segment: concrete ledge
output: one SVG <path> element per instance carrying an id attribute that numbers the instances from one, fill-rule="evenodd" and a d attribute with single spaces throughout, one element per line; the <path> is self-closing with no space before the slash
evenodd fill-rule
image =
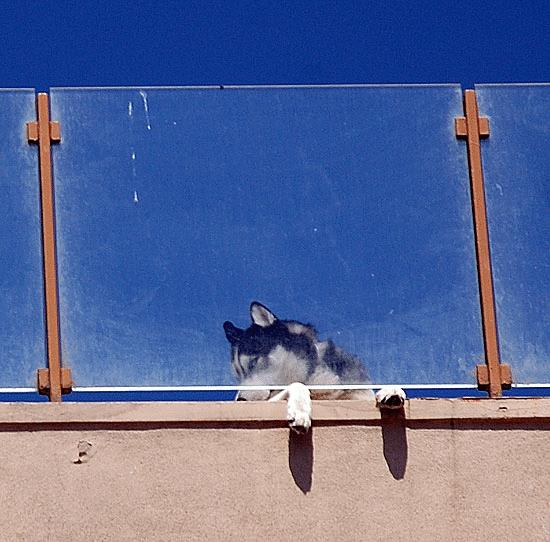
<path id="1" fill-rule="evenodd" d="M 197 403 L 183 402 L 103 403 L 67 403 L 0 403 L 0 430 L 19 425 L 54 425 L 89 424 L 102 425 L 147 424 L 187 425 L 257 423 L 267 422 L 285 424 L 286 402 L 203 402 Z M 405 417 L 408 422 L 420 422 L 461 420 L 514 421 L 533 419 L 550 419 L 550 398 L 514 399 L 416 399 L 408 400 L 403 411 L 385 416 Z M 380 424 L 381 414 L 372 401 L 327 401 L 313 401 L 313 418 L 314 422 Z"/>

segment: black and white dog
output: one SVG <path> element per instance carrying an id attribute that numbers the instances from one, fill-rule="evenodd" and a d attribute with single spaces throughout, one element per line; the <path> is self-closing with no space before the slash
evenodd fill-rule
<path id="1" fill-rule="evenodd" d="M 318 385 L 365 384 L 369 382 L 364 366 L 359 359 L 336 346 L 331 340 L 319 341 L 314 326 L 291 320 L 279 320 L 266 306 L 254 301 L 250 308 L 252 323 L 247 329 L 241 329 L 226 321 L 223 326 L 227 338 L 231 346 L 233 372 L 240 384 L 248 386 L 286 386 L 280 394 L 269 390 L 244 390 L 239 393 L 238 400 L 274 400 L 287 399 L 288 404 L 287 415 L 291 428 L 298 432 L 306 432 L 311 424 L 311 395 L 315 399 L 376 399 L 377 405 L 382 408 L 397 409 L 403 407 L 406 397 L 402 388 L 385 386 L 375 396 L 371 390 L 310 390 L 306 386 Z"/>

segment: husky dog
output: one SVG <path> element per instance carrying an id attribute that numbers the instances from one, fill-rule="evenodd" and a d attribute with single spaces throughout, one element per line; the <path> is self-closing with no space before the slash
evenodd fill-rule
<path id="1" fill-rule="evenodd" d="M 233 372 L 240 384 L 260 386 L 286 386 L 284 392 L 246 390 L 239 393 L 238 400 L 273 400 L 288 399 L 287 419 L 294 430 L 304 432 L 310 428 L 310 392 L 307 385 L 360 384 L 369 382 L 364 366 L 358 358 L 340 349 L 331 340 L 319 341 L 314 326 L 291 320 L 279 320 L 266 306 L 254 301 L 250 307 L 252 325 L 246 329 L 241 329 L 226 321 L 223 326 L 227 338 L 231 346 L 232 366 Z M 375 399 L 373 392 L 368 390 L 311 390 L 314 399 Z M 384 387 L 376 395 L 377 406 L 384 408 L 400 408 L 404 405 L 405 397 L 404 391 L 396 387 Z"/>

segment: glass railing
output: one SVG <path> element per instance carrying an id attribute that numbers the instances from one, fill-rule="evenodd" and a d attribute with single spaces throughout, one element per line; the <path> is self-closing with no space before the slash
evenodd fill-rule
<path id="1" fill-rule="evenodd" d="M 0 141 L 0 179 L 2 196 L 0 200 L 0 357 L 2 369 L 0 373 L 0 400 L 18 397 L 21 401 L 26 398 L 38 399 L 38 395 L 18 394 L 17 389 L 35 387 L 37 368 L 46 366 L 45 340 L 40 213 L 40 192 L 37 150 L 27 142 L 26 124 L 36 118 L 34 89 L 0 90 L 0 123 L 2 134 Z"/>
<path id="2" fill-rule="evenodd" d="M 467 144 L 455 131 L 455 119 L 464 116 L 463 95 L 459 85 L 399 86 L 135 88 L 57 88 L 49 92 L 51 118 L 61 126 L 61 141 L 52 146 L 61 357 L 62 365 L 70 370 L 75 389 L 64 400 L 231 399 L 241 383 L 234 376 L 224 321 L 244 330 L 251 324 L 250 303 L 260 302 L 279 318 L 315 325 L 320 342 L 329 339 L 362 362 L 374 387 L 392 383 L 407 387 L 410 396 L 461 396 L 477 394 L 476 367 L 485 363 Z M 480 116 L 489 118 L 490 134 L 481 145 L 500 359 L 511 367 L 517 394 L 544 393 L 550 384 L 548 322 L 550 225 L 546 134 L 550 119 L 550 85 L 482 85 L 475 87 Z M 4 207 L 0 230 L 3 254 L 0 400 L 39 400 L 35 390 L 37 369 L 47 367 L 38 150 L 26 133 L 26 125 L 36 119 L 34 90 L 4 90 L 0 92 L 0 117 L 5 131 L 0 154 Z M 349 377 L 347 384 L 365 384 L 364 378 Z M 316 357 L 322 357 L 326 343 L 317 346 Z M 286 343 L 280 347 L 286 352 L 299 352 Z"/>
<path id="3" fill-rule="evenodd" d="M 550 178 L 548 165 L 550 154 L 549 136 L 550 132 L 550 85 L 478 85 L 476 91 L 481 115 L 489 116 L 491 126 L 491 137 L 483 142 L 482 151 L 498 328 L 501 359 L 512 367 L 515 382 L 529 385 L 550 383 Z"/>
<path id="4" fill-rule="evenodd" d="M 278 317 L 315 324 L 321 338 L 332 338 L 337 345 L 361 358 L 374 384 L 474 384 L 475 366 L 484 360 L 475 260 L 466 147 L 454 134 L 454 118 L 463 114 L 460 86 L 433 86 L 286 88 L 183 88 L 53 89 L 50 94 L 52 117 L 62 125 L 63 139 L 53 150 L 58 249 L 62 355 L 78 386 L 233 386 L 229 347 L 221 324 L 228 319 L 241 328 L 250 325 L 249 304 L 256 300 L 269 307 Z"/>

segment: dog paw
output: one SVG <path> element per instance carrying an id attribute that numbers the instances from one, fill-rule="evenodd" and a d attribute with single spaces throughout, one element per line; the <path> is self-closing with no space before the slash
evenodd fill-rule
<path id="1" fill-rule="evenodd" d="M 292 383 L 286 390 L 287 394 L 287 420 L 291 429 L 298 433 L 302 434 L 307 433 L 311 426 L 311 400 L 310 393 L 307 387 L 300 383 Z"/>
<path id="2" fill-rule="evenodd" d="M 399 409 L 403 407 L 405 402 L 406 396 L 405 392 L 401 388 L 394 386 L 385 386 L 377 392 L 375 397 L 376 401 L 376 405 L 380 408 L 391 409 Z"/>
<path id="3" fill-rule="evenodd" d="M 289 423 L 290 428 L 297 433 L 304 434 L 308 432 L 311 426 L 311 418 L 307 414 L 301 413 L 290 413 L 290 411 L 287 415 L 287 419 Z"/>

